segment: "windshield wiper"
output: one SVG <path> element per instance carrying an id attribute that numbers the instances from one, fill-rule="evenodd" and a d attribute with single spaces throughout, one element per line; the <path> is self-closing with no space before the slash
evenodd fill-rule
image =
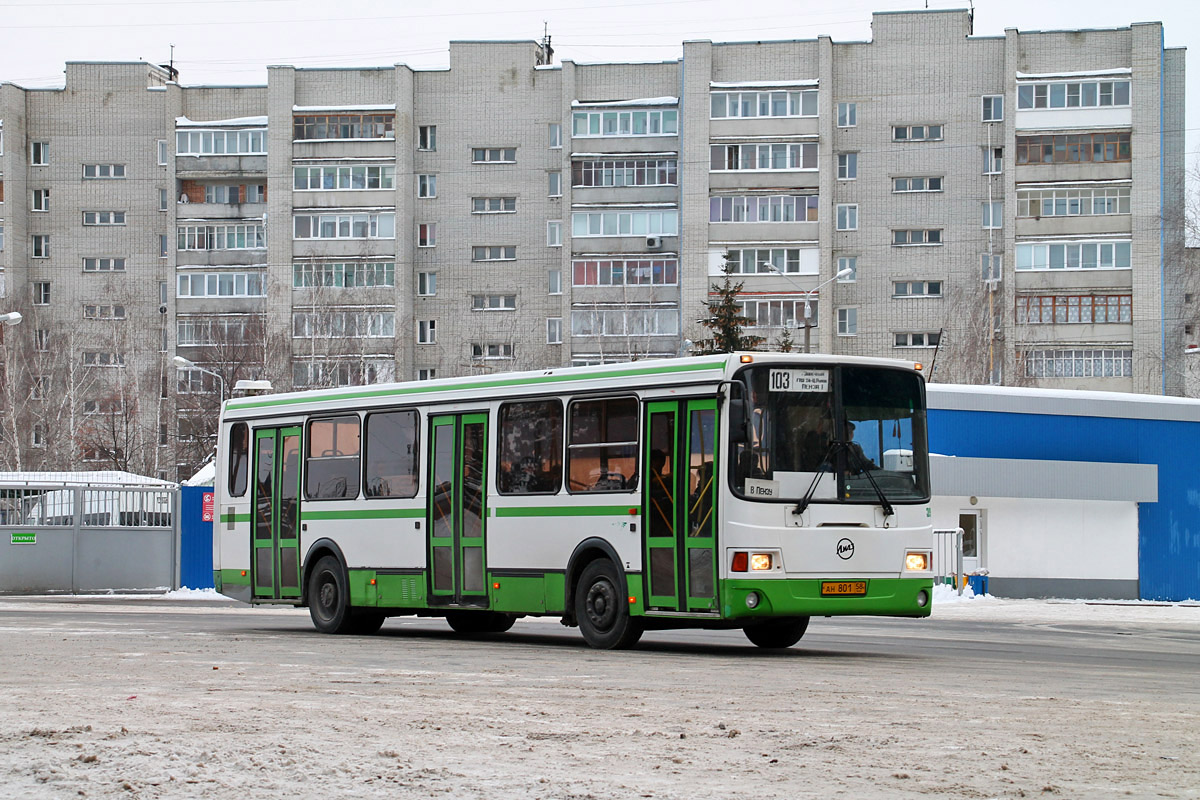
<path id="1" fill-rule="evenodd" d="M 891 516 L 895 513 L 892 505 L 866 465 L 864 457 L 857 451 L 853 448 L 849 447 L 849 442 L 843 442 L 842 447 L 853 457 L 857 464 L 855 465 L 866 478 L 875 492 L 878 498 L 886 516 Z"/>
<path id="2" fill-rule="evenodd" d="M 886 516 L 894 516 L 894 508 L 864 462 L 864 458 L 851 448 L 849 441 L 832 440 L 821 464 L 832 463 L 833 456 L 839 451 L 847 452 L 857 463 L 853 465 L 857 467 L 866 478 L 875 492 Z M 825 474 L 823 470 L 818 470 L 804 496 L 792 511 L 793 515 L 801 516 L 811 503 L 821 477 Z"/>

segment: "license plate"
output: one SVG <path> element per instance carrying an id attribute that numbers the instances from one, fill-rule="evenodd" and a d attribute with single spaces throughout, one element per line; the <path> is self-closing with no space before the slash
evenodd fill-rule
<path id="1" fill-rule="evenodd" d="M 821 583 L 821 595 L 865 595 L 867 590 L 867 581 L 826 581 Z"/>

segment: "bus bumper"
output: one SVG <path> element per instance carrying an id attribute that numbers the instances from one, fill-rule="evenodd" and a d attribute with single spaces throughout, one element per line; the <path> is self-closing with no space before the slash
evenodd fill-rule
<path id="1" fill-rule="evenodd" d="M 822 594 L 822 584 L 831 581 L 818 579 L 783 579 L 771 580 L 729 579 L 723 582 L 721 601 L 723 616 L 728 619 L 750 619 L 792 616 L 832 616 L 855 615 L 921 617 L 929 617 L 932 601 L 932 578 L 871 578 L 865 580 L 865 593 L 854 595 L 836 595 Z"/>

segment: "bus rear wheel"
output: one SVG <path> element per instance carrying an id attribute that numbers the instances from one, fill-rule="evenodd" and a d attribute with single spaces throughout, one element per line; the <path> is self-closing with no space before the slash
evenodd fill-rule
<path id="1" fill-rule="evenodd" d="M 615 568 L 608 560 L 597 560 L 589 564 L 583 571 L 575 592 L 575 617 L 581 632 L 587 644 L 596 649 L 626 649 L 636 644 L 644 631 L 643 622 L 630 616 L 626 598 L 621 590 L 621 583 Z"/>
<path id="2" fill-rule="evenodd" d="M 345 573 L 339 560 L 335 556 L 327 555 L 319 559 L 309 576 L 308 591 L 308 602 L 311 618 L 316 629 L 320 632 L 330 634 L 345 634 L 358 632 L 350 609 L 348 588 L 346 584 Z"/>
<path id="3" fill-rule="evenodd" d="M 790 647 L 800 641 L 807 629 L 810 617 L 800 617 L 788 619 L 773 620 L 746 626 L 744 632 L 749 641 L 759 647 L 769 649 L 782 649 Z"/>
<path id="4" fill-rule="evenodd" d="M 465 635 L 471 635 L 501 633 L 508 631 L 513 625 L 516 619 L 515 615 L 489 611 L 448 611 L 446 615 L 446 621 L 455 632 Z"/>

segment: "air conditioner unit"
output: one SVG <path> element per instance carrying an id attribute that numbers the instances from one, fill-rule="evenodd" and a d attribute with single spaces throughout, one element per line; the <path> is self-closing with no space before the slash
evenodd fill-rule
<path id="1" fill-rule="evenodd" d="M 661 248 L 663 243 L 661 236 L 648 236 L 646 239 L 646 244 L 647 248 L 654 249 Z"/>

